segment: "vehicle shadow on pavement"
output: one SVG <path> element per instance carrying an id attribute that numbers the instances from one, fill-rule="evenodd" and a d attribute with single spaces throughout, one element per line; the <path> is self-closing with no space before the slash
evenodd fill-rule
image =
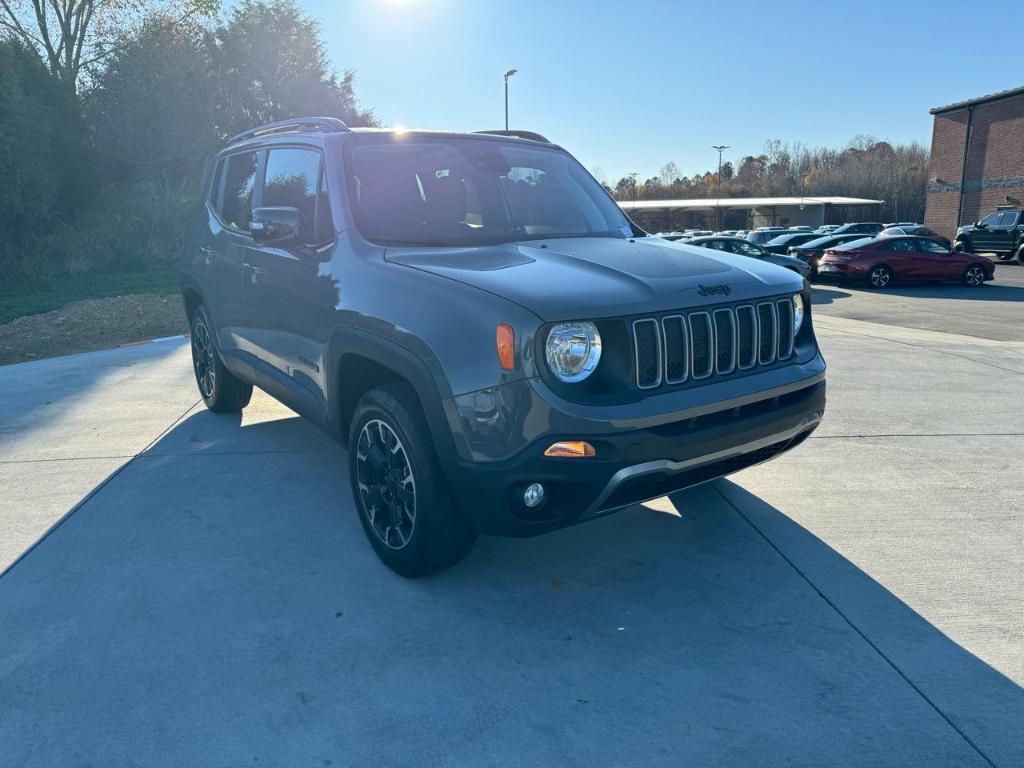
<path id="1" fill-rule="evenodd" d="M 881 290 L 873 289 L 865 285 L 852 284 L 846 287 L 850 290 L 869 292 L 880 297 L 895 296 L 914 298 L 924 298 L 1003 302 L 1024 302 L 1024 288 L 1010 285 L 1000 285 L 998 281 L 999 277 L 998 272 L 995 281 L 976 288 L 972 288 L 949 282 L 893 283 Z M 827 295 L 842 292 L 834 290 L 823 290 L 816 285 L 812 297 L 812 304 L 824 304 L 831 303 L 831 298 Z M 817 301 L 818 294 L 826 294 L 823 301 Z M 849 290 L 843 294 L 849 296 Z"/>
<path id="2" fill-rule="evenodd" d="M 814 284 L 812 292 L 812 305 L 831 304 L 836 300 L 848 297 L 851 295 L 848 291 L 843 291 L 830 288 L 824 288 L 817 284 Z"/>
<path id="3" fill-rule="evenodd" d="M 974 765 L 1019 763 L 1022 689 L 953 642 L 841 555 L 777 510 L 727 480 L 677 494 L 657 510 L 639 506 L 585 525 L 524 541 L 482 537 L 463 564 L 429 579 L 406 581 L 380 565 L 364 538 L 349 495 L 344 452 L 304 420 L 289 418 L 249 424 L 203 411 L 189 417 L 121 471 L 0 580 L 0 765 L 509 765 Z M 946 713 L 948 702 L 972 708 Z"/>
<path id="4" fill-rule="evenodd" d="M 883 293 L 907 297 L 928 298 L 963 299 L 978 301 L 1024 302 L 1024 287 L 999 284 L 999 274 L 997 270 L 995 281 L 976 288 L 972 288 L 951 283 L 924 283 L 913 285 L 894 284 L 886 288 Z"/>

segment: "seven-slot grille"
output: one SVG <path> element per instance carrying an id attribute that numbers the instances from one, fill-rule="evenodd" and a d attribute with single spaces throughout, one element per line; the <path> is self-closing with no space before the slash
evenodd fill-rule
<path id="1" fill-rule="evenodd" d="M 642 389 L 652 389 L 663 384 L 677 384 L 690 380 L 699 381 L 715 374 L 724 375 L 786 360 L 792 355 L 794 347 L 793 332 L 794 317 L 792 299 L 786 298 L 711 310 L 663 316 L 660 320 L 649 318 L 635 320 L 632 324 L 637 386 Z"/>

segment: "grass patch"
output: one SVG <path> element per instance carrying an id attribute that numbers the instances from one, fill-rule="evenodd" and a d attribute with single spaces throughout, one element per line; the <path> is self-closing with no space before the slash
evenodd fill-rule
<path id="1" fill-rule="evenodd" d="M 172 294 L 179 292 L 178 273 L 176 266 L 160 264 L 141 270 L 122 270 L 55 275 L 49 278 L 36 280 L 4 281 L 0 286 L 0 326 L 22 316 L 45 313 L 75 301 L 141 293 Z"/>

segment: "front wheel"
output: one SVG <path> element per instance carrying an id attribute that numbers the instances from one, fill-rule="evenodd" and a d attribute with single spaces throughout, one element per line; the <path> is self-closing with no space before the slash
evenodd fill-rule
<path id="1" fill-rule="evenodd" d="M 985 270 L 979 265 L 975 264 L 968 267 L 962 275 L 962 282 L 969 287 L 978 287 L 984 284 L 985 278 Z"/>
<path id="2" fill-rule="evenodd" d="M 241 381 L 225 368 L 216 348 L 209 318 L 203 306 L 198 306 L 193 315 L 191 321 L 191 347 L 194 373 L 201 396 L 208 409 L 215 412 L 239 412 L 249 403 L 252 392 L 252 385 Z"/>
<path id="3" fill-rule="evenodd" d="M 868 276 L 868 284 L 873 288 L 882 289 L 888 286 L 892 279 L 893 274 L 891 269 L 884 265 L 879 265 L 872 268 Z"/>
<path id="4" fill-rule="evenodd" d="M 414 578 L 441 571 L 457 563 L 467 554 L 475 539 L 475 533 L 463 520 L 453 504 L 423 416 L 414 392 L 408 385 L 398 384 L 376 388 L 364 395 L 357 405 L 350 431 L 348 445 L 349 473 L 353 496 L 364 532 L 380 560 L 399 575 Z"/>
<path id="5" fill-rule="evenodd" d="M 966 243 L 962 241 L 956 241 L 953 247 L 953 251 L 958 253 L 967 251 Z"/>
<path id="6" fill-rule="evenodd" d="M 1024 267 L 1024 244 L 1017 250 L 1017 259 L 1020 264 Z"/>

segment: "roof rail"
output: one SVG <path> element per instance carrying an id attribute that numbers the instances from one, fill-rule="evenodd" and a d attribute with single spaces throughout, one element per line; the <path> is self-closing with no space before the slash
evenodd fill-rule
<path id="1" fill-rule="evenodd" d="M 228 145 L 232 145 L 238 142 L 262 136 L 278 133 L 306 131 L 315 131 L 329 133 L 350 132 L 349 128 L 341 119 L 330 117 L 302 117 L 268 123 L 237 134 L 228 141 Z"/>
<path id="2" fill-rule="evenodd" d="M 536 132 L 521 130 L 480 130 L 473 133 L 482 134 L 493 135 L 524 139 L 546 143 L 552 143 L 546 137 Z"/>

